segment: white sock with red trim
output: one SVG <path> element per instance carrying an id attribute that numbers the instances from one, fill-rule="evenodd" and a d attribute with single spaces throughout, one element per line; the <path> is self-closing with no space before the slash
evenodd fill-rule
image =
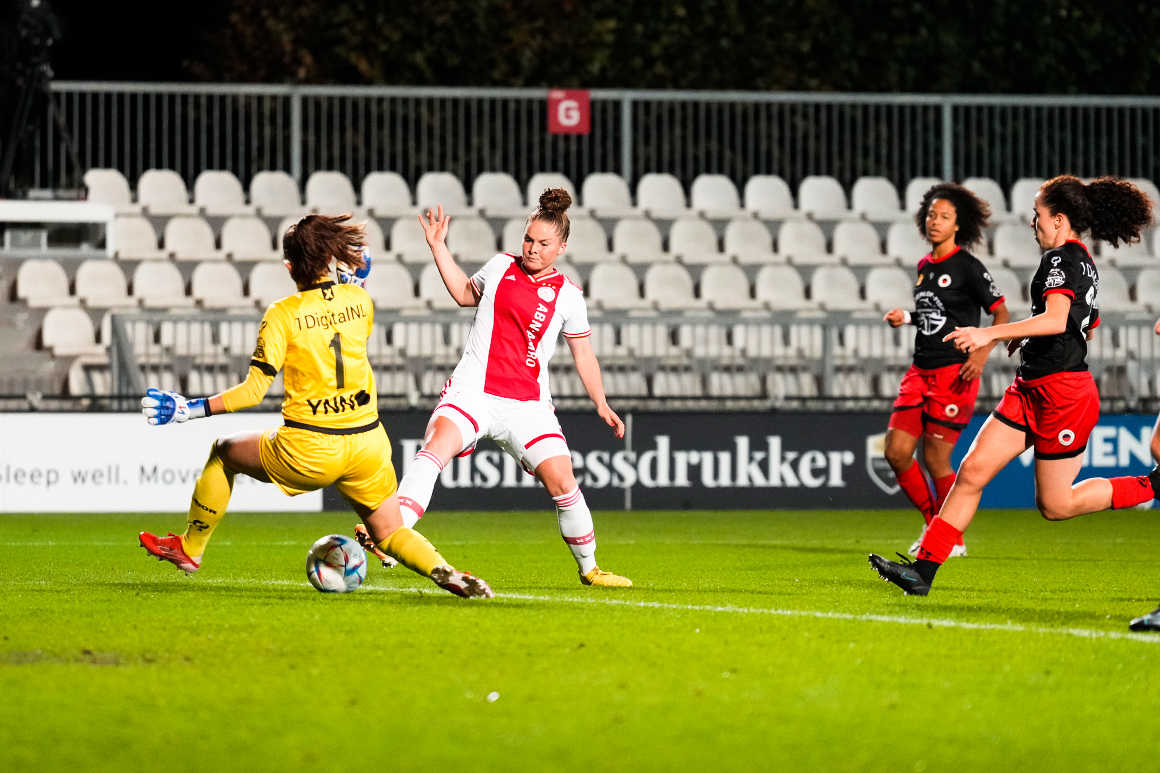
<path id="1" fill-rule="evenodd" d="M 592 516 L 578 485 L 574 490 L 566 494 L 552 498 L 556 504 L 561 536 L 568 545 L 582 574 L 586 574 L 597 566 L 594 556 L 596 546 Z"/>
<path id="2" fill-rule="evenodd" d="M 422 449 L 417 454 L 398 487 L 398 497 L 403 523 L 406 528 L 412 528 L 424 514 L 430 502 L 435 484 L 444 466 L 437 456 Z"/>

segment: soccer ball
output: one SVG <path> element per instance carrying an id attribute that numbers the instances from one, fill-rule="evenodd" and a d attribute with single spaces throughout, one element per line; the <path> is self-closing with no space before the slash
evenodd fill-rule
<path id="1" fill-rule="evenodd" d="M 306 574 L 311 584 L 320 592 L 331 593 L 347 593 L 357 590 L 365 579 L 367 562 L 363 548 L 354 540 L 345 536 L 336 534 L 327 536 L 314 543 L 308 554 L 306 564 Z"/>

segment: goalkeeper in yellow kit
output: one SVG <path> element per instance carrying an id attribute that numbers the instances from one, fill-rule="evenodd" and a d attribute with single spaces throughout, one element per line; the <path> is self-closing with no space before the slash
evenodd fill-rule
<path id="1" fill-rule="evenodd" d="M 189 400 L 176 393 L 151 389 L 142 401 L 144 413 L 152 425 L 172 424 L 258 405 L 278 372 L 284 370 L 283 426 L 267 431 L 241 433 L 215 441 L 203 472 L 196 482 L 185 534 L 159 537 L 143 531 L 139 542 L 150 554 L 189 573 L 198 571 L 207 542 L 227 508 L 235 476 L 240 473 L 278 486 L 290 497 L 333 484 L 361 518 L 374 543 L 385 554 L 459 596 L 492 597 L 486 582 L 451 567 L 422 535 L 402 525 L 390 442 L 378 418 L 376 387 L 365 349 L 373 321 L 373 305 L 362 285 L 370 268 L 361 226 L 344 225 L 346 217 L 308 216 L 289 228 L 283 240 L 284 262 L 300 291 L 271 305 L 264 314 L 246 382 L 213 397 Z M 329 277 L 332 258 L 336 264 L 339 283 Z"/>

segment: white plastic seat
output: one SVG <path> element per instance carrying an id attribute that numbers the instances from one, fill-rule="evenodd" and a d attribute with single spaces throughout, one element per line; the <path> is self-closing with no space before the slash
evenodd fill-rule
<path id="1" fill-rule="evenodd" d="M 1160 310 L 1160 268 L 1146 268 L 1139 273 L 1136 282 L 1136 296 L 1138 304 L 1146 307 L 1154 313 Z"/>
<path id="2" fill-rule="evenodd" d="M 250 183 L 250 202 L 261 215 L 271 217 L 301 217 L 307 210 L 303 207 L 297 183 L 288 173 L 281 171 L 262 171 L 255 174 Z"/>
<path id="3" fill-rule="evenodd" d="M 210 321 L 184 320 L 163 320 L 159 325 L 159 340 L 162 347 L 179 356 L 198 356 L 217 355 L 222 351 L 222 347 L 213 341 L 213 325 Z M 221 263 L 216 268 L 222 268 Z"/>
<path id="4" fill-rule="evenodd" d="M 1098 268 L 1099 274 L 1099 288 L 1096 299 L 1096 305 L 1102 311 L 1130 311 L 1138 308 L 1137 304 L 1131 300 L 1128 284 L 1123 274 L 1116 268 L 1109 266 L 1103 266 Z"/>
<path id="5" fill-rule="evenodd" d="M 750 297 L 750 285 L 744 272 L 739 266 L 727 265 L 710 265 L 705 268 L 700 279 L 701 299 L 715 310 L 741 310 L 761 308 L 764 304 Z"/>
<path id="6" fill-rule="evenodd" d="M 30 259 L 22 262 L 17 272 L 16 283 L 16 297 L 34 308 L 40 308 L 56 306 L 76 306 L 79 299 L 70 296 L 68 277 L 63 267 L 53 259 Z"/>
<path id="7" fill-rule="evenodd" d="M 652 396 L 657 397 L 670 397 L 674 398 L 687 397 L 702 397 L 704 393 L 704 387 L 701 373 L 690 371 L 675 372 L 667 371 L 659 371 L 653 375 L 653 385 Z"/>
<path id="8" fill-rule="evenodd" d="M 621 263 L 602 263 L 595 265 L 589 278 L 589 290 L 587 296 L 590 301 L 605 309 L 636 309 L 645 308 L 649 305 L 640 297 L 636 275 L 630 267 Z"/>
<path id="9" fill-rule="evenodd" d="M 253 300 L 244 297 L 242 280 L 236 268 L 228 263 L 207 262 L 198 264 L 193 271 L 191 279 L 191 296 L 205 308 L 240 308 L 253 306 Z"/>
<path id="10" fill-rule="evenodd" d="M 277 301 L 298 293 L 298 288 L 283 263 L 259 263 L 254 266 L 249 276 L 247 296 L 263 308 Z"/>
<path id="11" fill-rule="evenodd" d="M 424 231 L 417 218 L 411 217 L 401 217 L 392 224 L 390 235 L 390 250 L 398 255 L 404 263 L 425 264 L 433 260 L 431 251 L 427 243 Z"/>
<path id="12" fill-rule="evenodd" d="M 416 202 L 421 212 L 435 210 L 441 205 L 445 214 L 458 215 L 473 214 L 474 210 L 467 204 L 465 188 L 459 178 L 449 172 L 427 172 L 422 175 L 416 184 Z"/>
<path id="13" fill-rule="evenodd" d="M 1154 235 L 1146 232 L 1141 234 L 1141 241 L 1131 244 L 1120 243 L 1116 248 L 1109 243 L 1100 243 L 1100 257 L 1118 267 L 1156 267 L 1156 258 L 1152 255 L 1152 251 L 1149 247 L 1149 241 Z"/>
<path id="14" fill-rule="evenodd" d="M 340 171 L 316 171 L 311 174 L 306 183 L 305 192 L 307 209 L 316 213 L 333 216 L 347 214 L 354 215 L 357 207 L 354 188 L 348 177 Z"/>
<path id="15" fill-rule="evenodd" d="M 632 263 L 649 263 L 670 259 L 663 251 L 661 233 L 652 221 L 641 218 L 626 218 L 617 222 L 613 234 L 613 251 Z"/>
<path id="16" fill-rule="evenodd" d="M 365 284 L 365 288 L 376 307 L 391 309 L 409 309 L 422 308 L 425 304 L 415 295 L 414 280 L 406 267 L 396 262 L 385 262 L 374 266 Z"/>
<path id="17" fill-rule="evenodd" d="M 731 219 L 741 213 L 741 200 L 736 186 L 730 177 L 720 174 L 700 174 L 693 180 L 690 190 L 691 208 L 705 217 L 717 219 Z"/>
<path id="18" fill-rule="evenodd" d="M 236 261 L 254 261 L 279 260 L 283 257 L 280 243 L 276 249 L 272 247 L 272 237 L 266 225 L 260 218 L 248 216 L 230 217 L 223 223 L 221 232 L 222 252 Z"/>
<path id="19" fill-rule="evenodd" d="M 404 178 L 396 172 L 370 172 L 364 177 L 361 187 L 361 197 L 362 205 L 368 212 L 377 217 L 397 217 L 414 213 L 410 188 Z"/>
<path id="20" fill-rule="evenodd" d="M 680 182 L 675 176 L 665 173 L 647 173 L 642 176 L 637 185 L 636 196 L 638 208 L 652 218 L 673 219 L 687 214 L 687 203 L 684 190 Z"/>
<path id="21" fill-rule="evenodd" d="M 419 287 L 419 298 L 430 305 L 434 309 L 456 309 L 460 308 L 457 302 L 452 298 L 442 278 L 437 266 L 432 262 L 425 266 L 420 274 Z"/>
<path id="22" fill-rule="evenodd" d="M 1154 213 L 1160 214 L 1160 189 L 1152 180 L 1144 178 L 1128 178 L 1128 182 L 1134 185 L 1147 195 L 1152 200 Z"/>
<path id="23" fill-rule="evenodd" d="M 670 310 L 704 309 L 707 304 L 695 298 L 693 278 L 683 266 L 676 264 L 656 264 L 647 268 L 644 279 L 644 294 L 645 300 L 656 305 L 659 309 Z"/>
<path id="24" fill-rule="evenodd" d="M 496 255 L 496 237 L 487 221 L 479 217 L 461 216 L 452 219 L 448 229 L 447 246 L 459 261 L 466 263 L 483 263 Z"/>
<path id="25" fill-rule="evenodd" d="M 87 306 L 99 308 L 126 307 L 132 303 L 128 295 L 126 278 L 120 266 L 115 262 L 103 259 L 84 260 L 78 267 L 75 278 L 76 297 Z"/>
<path id="26" fill-rule="evenodd" d="M 756 300 L 772 310 L 788 310 L 792 311 L 816 309 L 818 304 L 806 299 L 803 280 L 796 269 L 787 265 L 768 265 L 761 268 L 756 277 L 754 285 Z"/>
<path id="27" fill-rule="evenodd" d="M 523 236 L 525 232 L 526 218 L 511 218 L 505 222 L 501 238 L 501 250 L 506 253 L 517 255 L 522 253 Z M 570 234 L 567 249 L 568 254 L 572 254 L 572 237 Z M 570 230 L 575 231 L 574 227 Z"/>
<path id="28" fill-rule="evenodd" d="M 1024 296 L 1024 287 L 1018 276 L 1009 268 L 999 266 L 997 267 L 988 267 L 987 270 L 996 286 L 1004 297 L 1004 303 L 1012 313 L 1030 311 L 1031 306 Z"/>
<path id="29" fill-rule="evenodd" d="M 599 218 L 621 218 L 636 215 L 632 202 L 630 190 L 626 181 L 618 173 L 590 173 L 583 182 L 581 193 L 583 207 Z"/>
<path id="30" fill-rule="evenodd" d="M 489 172 L 479 174 L 474 180 L 472 188 L 472 205 L 489 217 L 526 217 L 533 207 L 525 207 L 518 184 L 512 176 L 504 172 Z"/>
<path id="31" fill-rule="evenodd" d="M 88 170 L 84 175 L 84 183 L 88 190 L 88 201 L 113 205 L 116 214 L 139 214 L 141 208 L 133 203 L 132 194 L 128 181 L 120 171 L 115 169 L 100 169 L 94 168 Z"/>
<path id="32" fill-rule="evenodd" d="M 861 310 L 867 308 L 871 305 L 861 299 L 858 280 L 850 269 L 844 266 L 821 266 L 815 270 L 810 280 L 811 298 L 826 310 Z"/>
<path id="33" fill-rule="evenodd" d="M 102 355 L 106 348 L 96 343 L 92 322 L 87 313 L 79 308 L 52 308 L 46 314 L 42 323 L 41 338 L 44 347 L 52 350 L 54 356 L 69 356 Z"/>
<path id="34" fill-rule="evenodd" d="M 903 211 L 897 189 L 889 178 L 877 176 L 866 176 L 856 180 L 851 190 L 851 203 L 854 214 L 872 222 L 894 222 L 906 219 L 908 215 Z"/>
<path id="35" fill-rule="evenodd" d="M 1034 178 L 1020 178 L 1012 186 L 1010 194 L 1011 213 L 1022 225 L 1029 225 L 1034 215 L 1034 199 L 1045 180 Z"/>
<path id="36" fill-rule="evenodd" d="M 994 254 L 997 259 L 1006 262 L 1012 266 L 1035 267 L 1039 265 L 1042 256 L 1042 252 L 1029 225 L 1018 225 L 1010 223 L 1000 224 L 995 230 L 994 237 Z"/>
<path id="37" fill-rule="evenodd" d="M 609 250 L 608 237 L 602 226 L 595 220 L 590 218 L 570 220 L 570 233 L 565 254 L 572 261 L 578 263 L 593 263 L 616 261 L 616 253 Z M 521 223 L 519 239 L 522 246 L 523 226 Z M 519 254 L 522 247 L 514 254 Z"/>
<path id="38" fill-rule="evenodd" d="M 907 185 L 905 191 L 905 198 L 906 212 L 912 215 L 918 212 L 921 206 L 922 199 L 931 188 L 943 182 L 942 178 L 932 177 L 917 177 L 910 180 Z"/>
<path id="39" fill-rule="evenodd" d="M 843 221 L 836 225 L 833 234 L 833 255 L 852 265 L 872 265 L 890 261 L 882 252 L 878 231 L 870 223 L 859 221 Z"/>
<path id="40" fill-rule="evenodd" d="M 684 217 L 673 222 L 669 236 L 669 253 L 680 258 L 685 264 L 706 264 L 730 261 L 729 255 L 719 252 L 716 233 L 709 222 L 700 218 Z"/>
<path id="41" fill-rule="evenodd" d="M 385 238 L 383 231 L 377 221 L 371 218 L 357 220 L 356 222 L 363 226 L 365 238 L 365 244 L 371 253 L 372 257 L 384 257 L 387 253 Z"/>
<path id="42" fill-rule="evenodd" d="M 576 266 L 566 259 L 558 259 L 554 266 L 557 271 L 563 274 L 574 284 L 581 288 L 583 287 L 583 280 Z"/>
<path id="43" fill-rule="evenodd" d="M 198 208 L 190 203 L 189 192 L 183 179 L 175 171 L 167 169 L 151 169 L 144 172 L 138 180 L 137 189 L 138 204 L 151 215 L 182 215 L 197 214 Z"/>
<path id="44" fill-rule="evenodd" d="M 815 264 L 836 262 L 837 258 L 826 251 L 826 238 L 818 224 L 808 220 L 788 220 L 783 222 L 778 234 L 778 255 L 800 264 Z"/>
<path id="45" fill-rule="evenodd" d="M 913 291 L 914 281 L 899 267 L 879 267 L 871 268 L 866 277 L 865 284 L 866 301 L 876 306 L 880 311 L 888 311 L 895 308 L 914 310 Z"/>
<path id="46" fill-rule="evenodd" d="M 798 190 L 798 205 L 801 212 L 816 220 L 838 220 L 850 217 L 850 213 L 845 192 L 837 179 L 826 175 L 811 175 L 803 179 Z"/>
<path id="47" fill-rule="evenodd" d="M 1007 205 L 1006 198 L 1003 191 L 998 182 L 991 178 L 968 178 L 962 182 L 962 186 L 973 193 L 988 204 L 991 210 L 991 221 L 996 224 L 1013 219 Z"/>
<path id="48" fill-rule="evenodd" d="M 708 394 L 713 397 L 730 398 L 757 398 L 762 396 L 762 379 L 759 373 L 746 372 L 740 373 L 713 371 L 708 374 Z"/>
<path id="49" fill-rule="evenodd" d="M 153 261 L 140 262 L 133 273 L 132 286 L 132 298 L 149 308 L 169 308 L 188 307 L 194 305 L 194 299 L 185 295 L 185 284 L 182 276 L 176 265 L 168 261 Z"/>
<path id="50" fill-rule="evenodd" d="M 732 219 L 726 226 L 724 233 L 724 251 L 726 255 L 736 259 L 743 264 L 763 264 L 777 262 L 780 258 L 773 252 L 773 240 L 770 231 L 761 220 L 746 217 Z"/>
<path id="51" fill-rule="evenodd" d="M 571 179 L 564 174 L 552 172 L 542 172 L 532 175 L 527 184 L 525 198 L 529 212 L 538 206 L 539 198 L 545 190 L 555 188 L 562 188 L 568 192 L 574 204 L 578 204 L 579 200 L 576 189 Z M 568 211 L 571 218 L 583 216 L 583 211 L 578 205 Z"/>
<path id="52" fill-rule="evenodd" d="M 245 215 L 253 214 L 254 208 L 246 204 L 244 190 L 238 178 L 231 171 L 217 170 L 207 170 L 200 173 L 194 182 L 194 204 L 208 215 L 222 216 Z"/>
<path id="53" fill-rule="evenodd" d="M 917 226 L 912 223 L 899 222 L 891 225 L 888 229 L 886 243 L 888 256 L 900 259 L 906 265 L 917 263 L 919 259 L 931 252 L 931 245 L 919 232 Z"/>
<path id="54" fill-rule="evenodd" d="M 790 188 L 784 179 L 776 175 L 754 175 L 749 178 L 744 187 L 744 208 L 764 220 L 780 220 L 793 217 L 795 213 L 794 199 Z"/>
<path id="55" fill-rule="evenodd" d="M 171 218 L 166 225 L 164 234 L 166 251 L 175 258 L 179 260 L 221 260 L 226 257 L 225 253 L 216 248 L 213 231 L 209 224 L 202 217 L 180 216 Z"/>

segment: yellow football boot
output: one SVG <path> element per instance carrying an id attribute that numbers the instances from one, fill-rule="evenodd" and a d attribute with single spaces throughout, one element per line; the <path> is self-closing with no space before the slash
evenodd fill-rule
<path id="1" fill-rule="evenodd" d="M 599 567 L 595 567 L 586 574 L 580 574 L 580 579 L 583 585 L 591 586 L 614 587 L 632 587 L 633 583 L 630 579 L 600 570 Z"/>

